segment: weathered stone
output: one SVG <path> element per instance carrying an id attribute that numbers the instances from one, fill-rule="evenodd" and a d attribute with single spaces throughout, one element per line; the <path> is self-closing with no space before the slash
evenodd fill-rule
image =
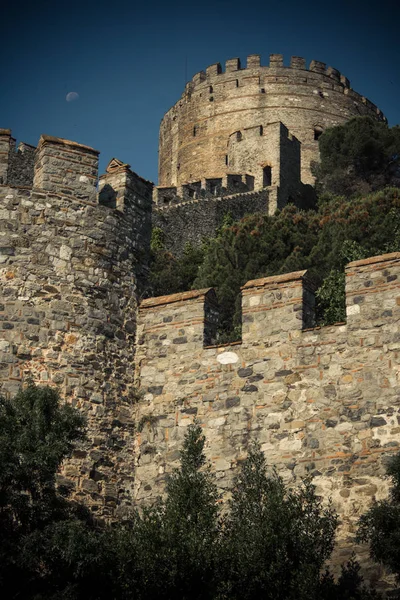
<path id="1" fill-rule="evenodd" d="M 238 370 L 238 373 L 239 377 L 246 378 L 252 375 L 253 371 L 254 370 L 250 367 L 246 368 L 242 368 Z"/>
<path id="2" fill-rule="evenodd" d="M 381 427 L 387 425 L 387 424 L 386 420 L 382 417 L 372 417 L 370 421 L 370 426 L 373 427 Z"/>
<path id="3" fill-rule="evenodd" d="M 180 337 L 173 339 L 173 343 L 176 344 L 183 344 L 187 343 L 187 338 L 183 336 L 181 337 Z"/>
<path id="4" fill-rule="evenodd" d="M 226 403 L 226 408 L 230 408 L 241 405 L 240 404 L 240 397 L 236 397 L 227 398 Z"/>
<path id="5" fill-rule="evenodd" d="M 148 392 L 154 395 L 161 395 L 163 391 L 163 386 L 151 386 L 148 388 Z"/>

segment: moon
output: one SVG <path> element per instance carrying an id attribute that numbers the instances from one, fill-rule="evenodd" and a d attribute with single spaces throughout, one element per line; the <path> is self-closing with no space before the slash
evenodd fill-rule
<path id="1" fill-rule="evenodd" d="M 76 92 L 69 92 L 66 96 L 66 101 L 68 102 L 72 102 L 78 99 L 79 98 L 79 94 Z"/>

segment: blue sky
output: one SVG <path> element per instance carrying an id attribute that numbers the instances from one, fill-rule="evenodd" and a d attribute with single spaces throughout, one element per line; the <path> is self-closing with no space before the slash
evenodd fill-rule
<path id="1" fill-rule="evenodd" d="M 315 58 L 337 68 L 350 79 L 352 87 L 378 105 L 388 117 L 390 126 L 400 124 L 400 42 L 399 29 L 400 3 L 386 0 L 369 5 L 358 0 L 307 2 L 291 0 L 254 2 L 222 1 L 184 2 L 178 1 L 118 2 L 85 0 L 28 2 L 23 0 L 3 10 L 0 111 L 0 127 L 11 128 L 17 140 L 36 145 L 41 133 L 67 138 L 92 146 L 101 151 L 100 172 L 114 156 L 131 165 L 133 170 L 148 179 L 157 182 L 157 152 L 159 123 L 165 113 L 179 98 L 183 90 L 187 62 L 187 78 L 210 64 L 238 56 L 244 62 L 248 54 L 261 53 L 263 64 L 268 64 L 269 53 L 282 53 L 287 65 L 291 55 L 303 56 L 309 61 Z M 66 102 L 66 94 L 72 91 L 79 93 L 79 100 Z"/>

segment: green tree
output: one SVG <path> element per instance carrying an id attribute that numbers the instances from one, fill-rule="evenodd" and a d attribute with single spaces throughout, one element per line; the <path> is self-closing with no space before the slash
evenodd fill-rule
<path id="1" fill-rule="evenodd" d="M 319 139 L 320 163 L 314 166 L 314 171 L 317 177 L 317 191 L 319 195 L 323 192 L 348 196 L 362 194 L 381 189 L 388 185 L 400 187 L 400 126 L 389 128 L 385 123 L 377 121 L 370 117 L 356 117 L 341 125 L 327 129 Z"/>
<path id="2" fill-rule="evenodd" d="M 68 404 L 61 405 L 57 391 L 46 387 L 37 387 L 31 383 L 11 400 L 0 397 L 0 588 L 15 589 L 15 597 L 33 597 L 34 588 L 46 575 L 44 565 L 37 551 L 37 541 L 40 535 L 46 538 L 47 528 L 74 517 L 75 510 L 56 485 L 56 474 L 63 460 L 70 455 L 74 443 L 84 438 L 84 418 Z"/>
<path id="3" fill-rule="evenodd" d="M 370 555 L 373 560 L 383 565 L 396 575 L 398 582 L 400 582 L 400 454 L 397 454 L 389 463 L 387 467 L 387 473 L 391 477 L 393 485 L 389 498 L 375 503 L 371 507 L 361 518 L 359 524 L 358 536 L 360 541 L 369 543 Z"/>
<path id="4" fill-rule="evenodd" d="M 156 502 L 153 506 L 144 510 L 142 514 L 136 513 L 129 528 L 125 528 L 123 544 L 125 560 L 130 557 L 123 567 L 120 576 L 127 598 L 160 599 L 213 599 L 216 585 L 216 573 L 215 566 L 218 547 L 219 524 L 218 517 L 219 512 L 218 493 L 204 455 L 205 438 L 199 425 L 190 425 L 186 433 L 180 459 L 180 468 L 175 470 L 167 480 L 165 500 Z"/>
<path id="5" fill-rule="evenodd" d="M 203 259 L 204 252 L 202 247 L 195 247 L 187 242 L 180 257 L 176 257 L 170 252 L 165 247 L 163 231 L 159 227 L 155 227 L 152 231 L 150 266 L 150 273 L 146 293 L 147 296 L 157 296 L 175 293 L 185 291 L 191 289 L 198 272 L 199 266 Z"/>
<path id="6" fill-rule="evenodd" d="M 224 579 L 224 598 L 279 600 L 318 598 L 321 568 L 332 552 L 337 521 L 337 517 L 330 506 L 324 508 L 315 494 L 315 490 L 309 480 L 305 480 L 297 490 L 288 490 L 276 472 L 268 473 L 265 458 L 258 445 L 253 445 L 233 489 L 229 513 L 225 520 L 223 565 Z"/>
<path id="7" fill-rule="evenodd" d="M 364 584 L 364 580 L 360 572 L 361 568 L 353 555 L 347 563 L 341 566 L 341 573 L 337 582 L 328 569 L 322 576 L 319 588 L 319 598 L 322 600 L 379 600 L 381 597 L 374 589 Z"/>
<path id="8" fill-rule="evenodd" d="M 340 253 L 342 264 L 340 269 L 332 269 L 316 292 L 317 308 L 317 321 L 323 325 L 346 321 L 345 273 L 344 268 L 347 263 L 364 258 L 366 253 L 364 249 L 355 241 L 345 240 L 341 248 Z"/>
<path id="9" fill-rule="evenodd" d="M 215 287 L 220 305 L 220 341 L 227 341 L 234 331 L 233 339 L 240 337 L 241 316 L 240 287 L 250 279 L 296 270 L 310 266 L 308 257 L 318 238 L 318 221 L 311 217 L 311 213 L 300 211 L 294 206 L 288 206 L 274 217 L 262 214 L 248 216 L 238 222 L 224 224 L 220 229 L 217 236 L 206 243 L 204 258 L 193 287 Z"/>

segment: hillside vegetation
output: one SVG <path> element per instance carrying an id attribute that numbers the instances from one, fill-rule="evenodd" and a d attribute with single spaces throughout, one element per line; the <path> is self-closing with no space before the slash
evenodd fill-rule
<path id="1" fill-rule="evenodd" d="M 162 230 L 153 231 L 151 277 L 147 295 L 160 295 L 204 287 L 215 287 L 220 304 L 221 314 L 219 343 L 240 338 L 240 287 L 248 280 L 307 268 L 316 288 L 318 323 L 326 324 L 345 320 L 344 265 L 352 260 L 400 250 L 400 127 L 389 128 L 366 117 L 350 120 L 346 125 L 327 130 L 320 138 L 321 163 L 315 166 L 318 201 L 314 209 L 304 210 L 292 204 L 272 216 L 261 214 L 247 216 L 235 223 L 228 214 L 222 226 L 214 238 L 205 239 L 201 248 L 186 247 L 182 257 L 176 258 L 164 248 Z"/>
<path id="2" fill-rule="evenodd" d="M 336 581 L 325 565 L 333 550 L 338 518 L 331 505 L 324 506 L 309 479 L 304 481 L 294 490 L 287 488 L 279 475 L 269 467 L 259 446 L 253 443 L 232 487 L 232 497 L 222 515 L 219 491 L 204 453 L 205 439 L 200 424 L 188 426 L 180 454 L 180 466 L 167 476 L 166 496 L 140 511 L 134 505 L 124 519 L 111 524 L 96 520 L 87 508 L 68 497 L 69 486 L 57 486 L 57 471 L 86 433 L 85 423 L 77 409 L 62 403 L 57 392 L 49 387 L 38 388 L 31 383 L 10 400 L 0 397 L 0 595 L 10 600 L 276 600 L 378 600 L 379 596 L 363 584 L 355 558 L 342 566 L 342 573 Z M 368 536 L 374 516 L 368 515 L 362 535 Z"/>

